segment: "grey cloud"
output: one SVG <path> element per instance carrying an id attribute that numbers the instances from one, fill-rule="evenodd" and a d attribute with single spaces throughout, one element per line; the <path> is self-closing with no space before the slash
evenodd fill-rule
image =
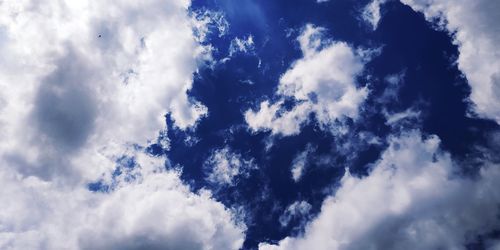
<path id="1" fill-rule="evenodd" d="M 39 88 L 36 95 L 33 114 L 35 125 L 39 132 L 48 138 L 52 146 L 64 152 L 71 152 L 76 150 L 84 144 L 92 131 L 97 112 L 96 101 L 93 97 L 91 91 L 88 86 L 92 78 L 92 73 L 88 69 L 86 64 L 77 54 L 72 48 L 68 53 L 57 62 L 57 68 L 54 72 L 44 79 Z"/>
<path id="2" fill-rule="evenodd" d="M 55 63 L 56 69 L 42 80 L 35 94 L 31 118 L 35 134 L 34 141 L 42 151 L 36 166 L 23 161 L 20 156 L 11 155 L 10 162 L 19 165 L 20 171 L 30 175 L 36 175 L 45 179 L 50 179 L 52 175 L 72 172 L 67 156 L 75 153 L 84 146 L 94 129 L 98 110 L 98 104 L 93 92 L 90 87 L 95 79 L 95 71 L 89 70 L 89 63 L 82 58 L 74 48 L 69 47 L 66 54 Z"/>

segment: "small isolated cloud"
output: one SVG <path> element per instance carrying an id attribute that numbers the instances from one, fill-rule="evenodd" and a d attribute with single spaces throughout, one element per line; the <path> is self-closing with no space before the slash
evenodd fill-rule
<path id="1" fill-rule="evenodd" d="M 465 75 L 471 87 L 471 91 L 470 100 L 473 104 L 472 111 L 483 117 L 493 119 L 500 124 L 500 54 L 499 50 L 500 38 L 500 27 L 498 23 L 500 19 L 500 2 L 489 0 L 478 0 L 474 1 L 464 0 L 400 0 L 405 4 L 411 7 L 416 11 L 422 12 L 429 21 L 437 21 L 440 26 L 447 29 L 453 37 L 454 42 L 459 48 L 458 67 Z"/>
<path id="2" fill-rule="evenodd" d="M 393 113 L 388 113 L 388 112 L 384 110 L 384 115 L 386 119 L 386 124 L 390 126 L 394 126 L 406 120 L 408 120 L 412 121 L 419 118 L 421 113 L 420 111 L 417 111 L 411 108 L 401 112 Z"/>
<path id="3" fill-rule="evenodd" d="M 346 118 L 357 119 L 358 109 L 367 96 L 369 90 L 365 87 L 357 87 L 355 81 L 356 76 L 363 70 L 364 62 L 370 53 L 353 49 L 347 43 L 330 41 L 324 37 L 324 29 L 307 24 L 298 39 L 303 57 L 293 63 L 289 69 L 281 76 L 277 93 L 282 98 L 273 104 L 268 101 L 263 101 L 257 111 L 249 110 L 245 112 L 245 119 L 251 130 L 256 131 L 270 131 L 274 134 L 291 135 L 299 133 L 302 125 L 309 120 L 309 114 L 314 114 L 321 127 L 326 130 L 333 130 L 332 125 Z M 291 98 L 297 103 L 291 110 L 283 111 L 285 98 Z"/>
<path id="4" fill-rule="evenodd" d="M 500 196 L 496 191 L 499 187 L 500 166 L 485 161 L 477 179 L 455 175 L 455 164 L 448 153 L 439 150 L 439 140 L 435 135 L 425 139 L 417 132 L 409 132 L 397 137 L 392 137 L 388 147 L 367 177 L 354 177 L 347 170 L 336 193 L 324 201 L 320 214 L 306 226 L 304 235 L 284 238 L 277 245 L 261 244 L 259 249 L 320 249 L 462 249 L 465 244 L 476 241 L 476 237 L 497 230 Z"/>
<path id="5" fill-rule="evenodd" d="M 296 155 L 292 162 L 291 171 L 292 177 L 295 182 L 298 182 L 301 178 L 307 166 L 309 155 L 314 152 L 315 148 L 312 145 L 308 144 L 305 150 Z"/>
<path id="6" fill-rule="evenodd" d="M 373 30 L 376 30 L 378 26 L 379 22 L 381 18 L 381 5 L 385 3 L 387 1 L 385 0 L 374 0 L 364 7 L 362 14 L 362 18 L 371 25 Z"/>
<path id="7" fill-rule="evenodd" d="M 239 176 L 247 176 L 250 170 L 256 168 L 255 163 L 251 160 L 244 159 L 242 155 L 234 152 L 227 147 L 219 150 L 215 150 L 205 163 L 205 167 L 209 173 L 207 177 L 206 177 L 209 182 L 219 185 L 228 185 L 230 186 L 235 184 L 235 179 Z"/>
<path id="8" fill-rule="evenodd" d="M 232 40 L 230 44 L 229 51 L 229 57 L 231 57 L 236 54 L 239 53 L 245 54 L 252 53 L 254 52 L 255 48 L 254 40 L 252 35 L 249 35 L 245 38 L 239 38 L 237 37 Z"/>

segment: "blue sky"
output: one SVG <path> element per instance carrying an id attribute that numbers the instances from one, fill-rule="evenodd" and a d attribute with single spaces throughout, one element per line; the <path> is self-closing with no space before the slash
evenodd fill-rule
<path id="1" fill-rule="evenodd" d="M 440 0 L 292 0 L 179 0 L 54 2 L 25 0 L 0 2 L 0 105 L 0 184 L 0 249 L 495 249 L 500 248 L 499 229 L 500 127 L 500 29 L 500 3 L 496 1 Z"/>

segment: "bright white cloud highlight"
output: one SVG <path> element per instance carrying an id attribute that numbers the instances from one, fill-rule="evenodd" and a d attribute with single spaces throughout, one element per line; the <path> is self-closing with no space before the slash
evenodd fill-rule
<path id="1" fill-rule="evenodd" d="M 304 235 L 296 237 L 287 237 L 276 245 L 261 244 L 260 249 L 413 249 L 462 249 L 467 242 L 474 241 L 477 234 L 487 233 L 498 225 L 498 204 L 500 200 L 498 181 L 500 174 L 500 166 L 491 164 L 482 168 L 477 179 L 469 179 L 454 175 L 454 164 L 449 154 L 439 151 L 439 139 L 434 136 L 423 140 L 418 132 L 413 132 L 390 140 L 389 148 L 384 152 L 381 158 L 374 166 L 369 176 L 361 178 L 350 175 L 348 171 L 341 181 L 341 186 L 334 195 L 324 201 L 320 214 L 306 228 Z"/>
<path id="2" fill-rule="evenodd" d="M 292 135 L 300 132 L 301 125 L 309 120 L 309 114 L 313 113 L 321 126 L 327 130 L 332 130 L 331 126 L 346 117 L 356 119 L 358 114 L 358 109 L 369 93 L 366 87 L 358 88 L 355 83 L 355 78 L 363 69 L 366 53 L 355 50 L 343 42 L 333 42 L 323 37 L 324 29 L 307 24 L 298 39 L 303 57 L 292 64 L 289 70 L 282 75 L 278 88 L 277 94 L 283 98 L 288 97 L 293 98 L 297 103 L 293 109 L 288 111 L 283 110 L 284 99 L 272 104 L 267 101 L 260 103 L 260 108 L 256 111 L 248 110 L 245 114 L 245 118 L 249 126 L 253 131 L 270 130 L 273 134 Z"/>

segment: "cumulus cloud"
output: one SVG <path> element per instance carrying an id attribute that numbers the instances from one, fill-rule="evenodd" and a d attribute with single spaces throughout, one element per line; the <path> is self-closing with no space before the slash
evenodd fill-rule
<path id="1" fill-rule="evenodd" d="M 500 174 L 500 166 L 486 162 L 476 179 L 455 175 L 455 164 L 448 153 L 439 150 L 439 140 L 435 135 L 424 139 L 417 131 L 390 138 L 389 146 L 366 178 L 353 176 L 347 171 L 336 194 L 326 199 L 323 204 L 320 214 L 306 227 L 304 235 L 285 238 L 276 245 L 260 244 L 260 249 L 463 249 L 466 243 L 474 242 L 477 236 L 486 234 L 499 228 L 498 218 L 500 197 L 497 191 Z"/>
<path id="2" fill-rule="evenodd" d="M 23 178 L 13 171 L 0 170 L 0 179 L 2 186 L 0 193 L 2 200 L 0 216 L 0 248 L 5 249 L 237 249 L 242 246 L 244 227 L 236 224 L 232 214 L 220 203 L 213 201 L 208 191 L 193 192 L 180 180 L 179 173 L 172 171 L 165 171 L 163 165 L 164 158 L 154 158 L 144 154 L 134 155 L 137 164 L 129 176 L 135 177 L 127 180 L 118 178 L 112 191 L 105 193 L 94 193 L 83 187 L 70 189 L 62 188 L 56 184 L 33 177 Z"/>
<path id="3" fill-rule="evenodd" d="M 301 125 L 309 120 L 309 114 L 313 113 L 321 127 L 330 131 L 331 125 L 347 117 L 357 119 L 358 109 L 369 93 L 366 87 L 358 88 L 355 83 L 355 78 L 363 69 L 364 62 L 368 53 L 351 48 L 347 43 L 332 41 L 323 37 L 324 29 L 307 24 L 298 39 L 303 57 L 292 64 L 289 70 L 281 76 L 277 94 L 283 98 L 273 104 L 265 101 L 260 104 L 260 109 L 256 111 L 248 110 L 245 114 L 245 118 L 249 126 L 253 131 L 270 130 L 273 134 L 292 135 L 300 132 Z M 283 110 L 284 98 L 293 98 L 297 103 L 292 110 Z"/>
<path id="4" fill-rule="evenodd" d="M 78 2 L 2 1 L 0 24 L 2 31 L 1 87 L 6 90 L 1 93 L 2 106 L 0 122 L 3 128 L 1 149 L 3 162 L 11 166 L 16 165 L 25 172 L 48 178 L 63 171 L 94 178 L 113 165 L 113 155 L 119 154 L 125 144 L 144 144 L 156 138 L 159 131 L 165 128 L 164 114 L 171 112 L 177 126 L 184 128 L 194 125 L 207 111 L 203 105 L 189 98 L 185 92 L 191 88 L 192 74 L 196 69 L 198 60 L 206 50 L 200 46 L 192 32 L 192 22 L 187 13 L 189 1 L 167 1 L 153 0 L 138 4 L 129 1 L 92 3 L 84 1 Z"/>
<path id="5" fill-rule="evenodd" d="M 243 228 L 235 224 L 231 214 L 222 204 L 215 202 L 207 192 L 193 193 L 181 181 L 177 173 L 164 171 L 164 159 L 156 159 L 141 153 L 143 148 L 165 131 L 165 113 L 171 113 L 176 126 L 183 129 L 193 126 L 208 112 L 202 104 L 188 97 L 187 92 L 191 87 L 193 73 L 210 52 L 209 48 L 200 45 L 200 36 L 192 31 L 202 25 L 188 14 L 189 0 L 165 1 L 161 0 L 135 1 L 52 1 L 14 0 L 0 2 L 0 86 L 3 90 L 0 94 L 0 180 L 2 187 L 0 194 L 0 249 L 137 249 L 165 247 L 170 248 L 217 249 L 237 249 L 242 245 Z M 125 155 L 130 155 L 135 159 L 137 171 L 131 178 L 118 179 L 113 173 L 118 161 Z M 87 183 L 98 180 L 113 187 L 108 193 L 92 193 L 87 188 Z"/>

